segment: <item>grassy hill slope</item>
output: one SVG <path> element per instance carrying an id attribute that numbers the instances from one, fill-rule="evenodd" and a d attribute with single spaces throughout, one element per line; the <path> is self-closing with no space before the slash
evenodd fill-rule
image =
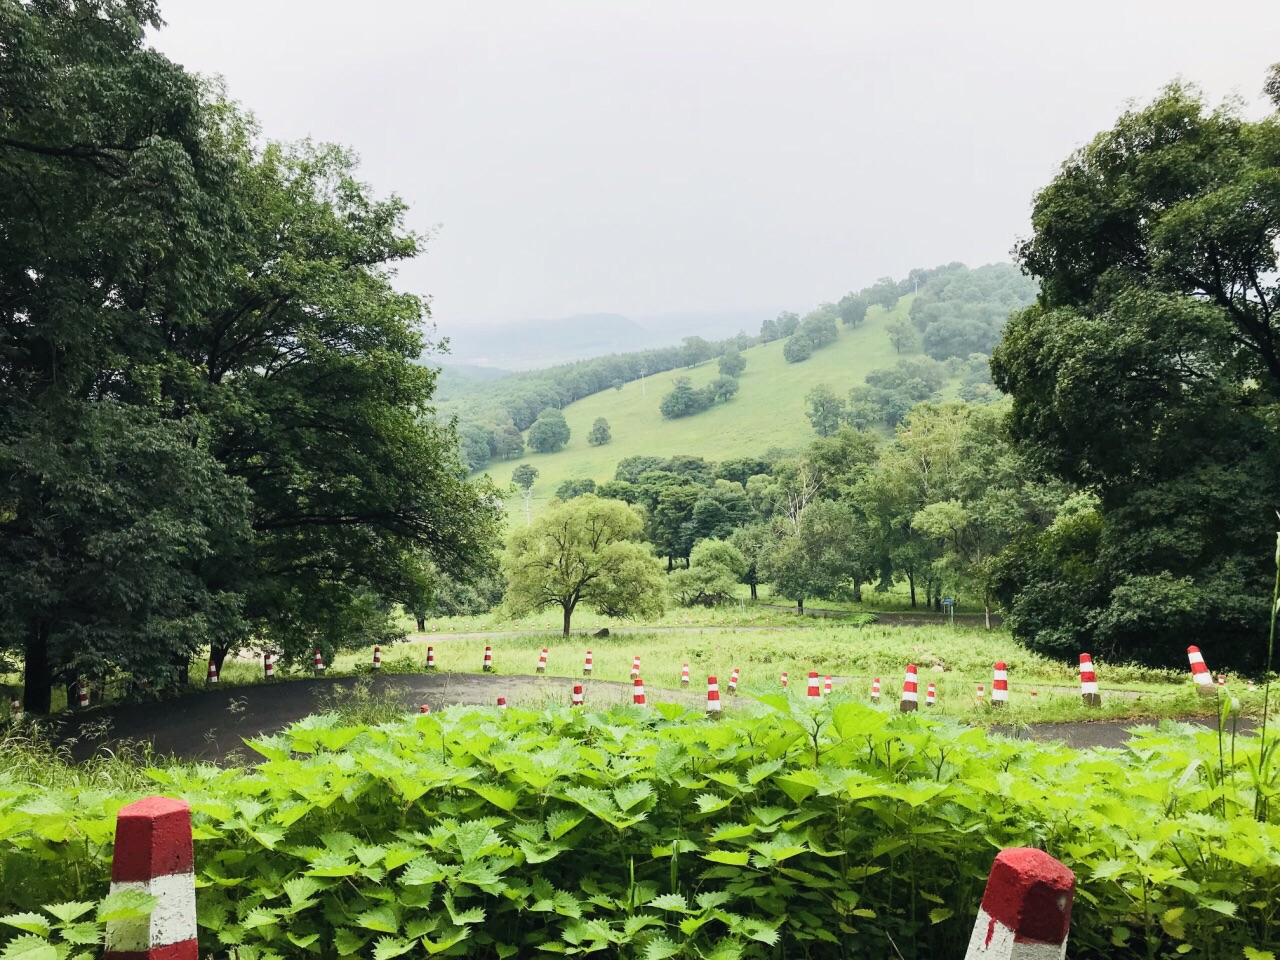
<path id="1" fill-rule="evenodd" d="M 536 512 L 565 480 L 591 478 L 598 483 L 612 478 L 618 460 L 633 455 L 671 456 L 684 453 L 715 461 L 763 453 L 772 447 L 798 451 L 816 436 L 806 416 L 805 396 L 816 384 L 825 383 L 842 395 L 874 370 L 892 367 L 898 360 L 884 328 L 895 318 L 908 313 L 912 296 L 903 297 L 894 311 L 872 306 L 862 326 L 852 330 L 841 327 L 837 341 L 815 352 L 809 360 L 794 365 L 783 360 L 783 340 L 744 350 L 747 366 L 740 380 L 740 391 L 732 400 L 687 418 L 664 420 L 658 405 L 677 377 L 689 376 L 697 388 L 719 376 L 716 360 L 647 377 L 643 389 L 640 382 L 625 383 L 621 390 L 607 390 L 566 406 L 564 412 L 572 434 L 569 445 L 555 454 L 526 453 L 522 460 L 492 464 L 486 471 L 500 486 L 509 483 L 511 471 L 519 461 L 531 463 L 540 473 L 533 489 L 532 509 Z M 614 440 L 605 446 L 591 447 L 586 437 L 597 416 L 608 419 Z M 510 517 L 524 513 L 523 500 L 517 495 L 507 502 Z M 943 392 L 952 392 L 957 384 L 948 384 Z"/>

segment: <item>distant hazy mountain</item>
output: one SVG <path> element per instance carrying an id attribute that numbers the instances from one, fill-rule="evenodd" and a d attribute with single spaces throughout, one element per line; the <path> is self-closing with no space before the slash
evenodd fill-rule
<path id="1" fill-rule="evenodd" d="M 473 365 L 514 370 L 534 369 L 612 353 L 652 348 L 677 343 L 685 336 L 697 335 L 713 339 L 729 336 L 743 329 L 756 333 L 763 320 L 777 312 L 764 310 L 708 313 L 674 313 L 642 317 L 639 321 L 613 313 L 587 314 L 549 320 L 510 321 L 490 324 L 440 325 L 440 333 L 450 339 L 450 352 L 445 362 L 454 365 Z"/>
<path id="2" fill-rule="evenodd" d="M 450 339 L 449 362 L 512 369 L 536 368 L 609 353 L 636 350 L 650 345 L 652 334 L 638 324 L 619 314 L 587 314 L 558 319 L 517 321 L 452 327 L 441 325 L 440 332 Z"/>

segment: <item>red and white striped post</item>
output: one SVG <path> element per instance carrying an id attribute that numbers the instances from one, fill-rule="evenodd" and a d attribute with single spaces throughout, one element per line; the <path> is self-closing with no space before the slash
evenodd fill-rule
<path id="1" fill-rule="evenodd" d="M 1101 702 L 1096 675 L 1090 654 L 1082 653 L 1080 657 L 1080 671 L 1082 700 L 1085 706 L 1099 707 Z"/>
<path id="2" fill-rule="evenodd" d="M 788 686 L 788 676 L 787 672 L 781 672 L 781 685 L 785 690 Z"/>
<path id="3" fill-rule="evenodd" d="M 983 685 L 979 684 L 976 690 L 975 698 L 978 704 L 985 704 L 985 689 Z"/>
<path id="4" fill-rule="evenodd" d="M 681 678 L 681 687 L 688 687 L 690 682 L 689 671 L 689 666 L 687 662 L 682 665 Z"/>
<path id="5" fill-rule="evenodd" d="M 507 710 L 507 702 L 505 696 L 498 696 L 497 699 L 497 707 L 501 710 Z"/>
<path id="6" fill-rule="evenodd" d="M 90 701 L 88 684 L 86 678 L 80 678 L 77 684 L 78 705 L 80 709 L 88 709 Z"/>
<path id="7" fill-rule="evenodd" d="M 1045 852 L 1032 848 L 1013 848 L 1000 851 L 994 862 L 964 960 L 1059 960 L 1065 958 L 1076 878 L 1068 868 Z"/>
<path id="8" fill-rule="evenodd" d="M 824 683 L 824 695 L 828 695 L 832 693 L 833 685 L 832 676 L 826 675 Z"/>
<path id="9" fill-rule="evenodd" d="M 926 707 L 933 707 L 936 703 L 936 688 L 934 682 L 930 682 L 927 687 L 926 696 Z"/>
<path id="10" fill-rule="evenodd" d="M 729 691 L 731 695 L 736 695 L 740 672 L 739 668 L 734 667 L 732 671 L 729 683 Z"/>
<path id="11" fill-rule="evenodd" d="M 372 667 L 375 671 L 381 669 L 382 663 L 381 651 L 380 646 L 375 646 L 373 652 Z"/>
<path id="12" fill-rule="evenodd" d="M 1187 647 L 1187 652 L 1193 679 L 1197 685 L 1198 692 L 1203 695 L 1213 695 L 1215 692 L 1212 678 L 1199 648 L 1195 645 Z"/>
<path id="13" fill-rule="evenodd" d="M 640 676 L 640 657 L 635 655 L 631 671 L 631 678 L 634 680 Z"/>
<path id="14" fill-rule="evenodd" d="M 322 676 L 325 670 L 325 666 L 320 649 L 316 649 L 314 652 L 314 675 L 318 677 Z"/>
<path id="15" fill-rule="evenodd" d="M 583 672 L 584 676 L 590 676 L 593 672 L 593 657 L 591 649 L 586 651 Z"/>
<path id="16" fill-rule="evenodd" d="M 871 694 L 871 699 L 873 703 L 879 703 L 881 691 L 880 678 L 873 678 Z"/>
<path id="17" fill-rule="evenodd" d="M 1217 684 L 1220 690 L 1224 692 L 1226 688 L 1227 684 L 1225 675 L 1221 674 L 1218 677 Z"/>
<path id="18" fill-rule="evenodd" d="M 716 719 L 720 717 L 721 713 L 721 704 L 717 677 L 713 675 L 708 677 L 707 684 L 707 704 L 706 709 L 708 718 Z"/>
<path id="19" fill-rule="evenodd" d="M 818 673 L 815 671 L 810 671 L 808 676 L 807 697 L 820 697 L 821 695 Z"/>
<path id="20" fill-rule="evenodd" d="M 434 650 L 433 646 L 429 645 L 427 649 L 426 668 L 429 670 L 434 670 L 436 666 Z"/>
<path id="21" fill-rule="evenodd" d="M 576 707 L 582 707 L 584 703 L 583 684 L 579 683 L 575 683 L 573 686 L 571 702 L 571 706 Z"/>
<path id="22" fill-rule="evenodd" d="M 916 665 L 910 663 L 906 668 L 900 704 L 900 713 L 912 712 L 918 710 L 918 678 Z"/>
<path id="23" fill-rule="evenodd" d="M 150 797 L 121 808 L 118 814 L 112 868 L 111 893 L 133 889 L 158 898 L 150 916 L 107 922 L 104 960 L 198 960 L 194 863 L 190 810 L 187 802 L 163 797 Z"/>
<path id="24" fill-rule="evenodd" d="M 994 664 L 994 675 L 991 698 L 993 707 L 1004 707 L 1008 701 L 1008 690 L 1007 667 L 1006 662 L 999 661 Z"/>
<path id="25" fill-rule="evenodd" d="M 427 714 L 431 713 L 431 709 L 429 704 L 425 703 L 420 705 L 420 714 Z"/>
<path id="26" fill-rule="evenodd" d="M 207 683 L 211 685 L 219 683 L 219 674 L 213 657 L 210 657 L 208 662 Z"/>
<path id="27" fill-rule="evenodd" d="M 633 682 L 633 704 L 640 706 L 646 706 L 646 701 L 643 683 L 641 677 L 636 677 Z"/>
<path id="28" fill-rule="evenodd" d="M 491 645 L 486 645 L 483 658 L 482 672 L 493 672 L 493 655 Z M 430 660 L 432 666 L 434 666 L 434 655 L 432 654 Z"/>
<path id="29" fill-rule="evenodd" d="M 539 674 L 545 674 L 546 670 L 548 652 L 548 648 L 542 648 L 540 653 L 536 671 Z"/>
<path id="30" fill-rule="evenodd" d="M 264 677 L 267 681 L 275 678 L 275 670 L 274 655 L 269 651 L 264 653 L 263 657 Z"/>

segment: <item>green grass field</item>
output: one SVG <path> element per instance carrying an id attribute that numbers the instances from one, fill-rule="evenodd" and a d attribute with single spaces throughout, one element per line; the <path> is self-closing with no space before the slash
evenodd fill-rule
<path id="1" fill-rule="evenodd" d="M 1041 657 L 1017 645 L 1007 631 L 964 627 L 862 627 L 816 623 L 759 629 L 776 621 L 765 613 L 743 618 L 708 618 L 688 623 L 672 620 L 630 628 L 616 624 L 609 639 L 576 634 L 565 640 L 555 628 L 536 630 L 543 624 L 479 623 L 473 618 L 428 622 L 429 634 L 383 650 L 384 672 L 422 672 L 428 643 L 433 647 L 439 672 L 480 674 L 485 645 L 493 647 L 495 676 L 534 675 L 540 648 L 549 648 L 547 677 L 581 678 L 585 650 L 593 650 L 593 680 L 629 682 L 632 658 L 640 655 L 642 679 L 658 701 L 663 691 L 680 689 L 681 665 L 690 664 L 691 690 L 703 689 L 708 675 L 716 675 L 725 691 L 734 666 L 741 669 L 739 692 L 755 699 L 783 693 L 781 673 L 788 673 L 790 695 L 804 696 L 809 670 L 834 677 L 837 695 L 869 703 L 873 678 L 881 678 L 881 706 L 896 707 L 907 662 L 918 665 L 920 704 L 930 681 L 937 685 L 938 703 L 934 712 L 978 725 L 1074 721 L 1093 719 L 1148 719 L 1215 714 L 1218 701 L 1198 696 L 1188 673 L 1096 662 L 1103 699 L 1102 709 L 1085 708 L 1080 701 L 1077 668 Z M 328 665 L 329 676 L 371 673 L 371 650 L 341 654 Z M 992 666 L 997 659 L 1007 662 L 1010 684 L 1009 706 L 1001 711 L 991 708 Z M 259 683 L 262 669 L 255 659 L 225 665 L 223 683 Z M 1262 687 L 1248 694 L 1238 677 L 1228 686 L 1247 714 L 1257 715 L 1262 703 Z M 514 626 L 514 633 L 479 635 L 472 631 Z M 978 683 L 986 687 L 983 701 L 975 698 Z M 595 627 L 595 619 L 587 617 L 582 626 Z M 309 677 L 305 666 L 292 673 Z"/>
<path id="2" fill-rule="evenodd" d="M 837 341 L 815 352 L 809 360 L 793 365 L 783 359 L 784 340 L 754 347 L 742 353 L 748 362 L 737 397 L 699 414 L 675 420 L 663 420 L 658 405 L 677 377 L 688 375 L 699 388 L 719 375 L 714 359 L 691 369 L 683 368 L 648 377 L 643 384 L 634 382 L 587 397 L 563 409 L 572 434 L 569 445 L 555 454 L 527 453 L 521 460 L 493 464 L 485 472 L 504 487 L 518 462 L 530 462 L 539 472 L 530 506 L 535 513 L 553 497 L 556 489 L 564 480 L 594 479 L 597 483 L 612 479 L 617 461 L 632 455 L 696 455 L 714 462 L 741 456 L 760 455 L 772 448 L 799 450 L 815 437 L 806 415 L 805 395 L 815 386 L 825 382 L 841 395 L 861 383 L 869 372 L 894 366 L 898 359 L 885 330 L 891 319 L 908 313 L 912 296 L 905 296 L 891 313 L 872 306 L 863 325 L 851 331 L 841 326 Z M 608 419 L 614 440 L 605 446 L 591 447 L 586 437 L 597 416 Z M 524 501 L 515 494 L 507 501 L 508 515 L 514 519 L 524 514 Z M 955 391 L 959 381 L 944 386 L 944 395 Z"/>

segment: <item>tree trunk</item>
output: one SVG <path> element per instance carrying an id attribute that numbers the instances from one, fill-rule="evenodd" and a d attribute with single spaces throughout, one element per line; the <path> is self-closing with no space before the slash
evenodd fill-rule
<path id="1" fill-rule="evenodd" d="M 42 623 L 33 623 L 27 637 L 24 649 L 24 677 L 23 706 L 25 711 L 36 714 L 48 714 L 51 709 L 51 697 L 53 681 L 48 654 L 47 627 Z"/>
<path id="2" fill-rule="evenodd" d="M 668 568 L 667 572 L 670 573 L 673 571 L 673 555 L 669 553 L 668 558 Z"/>
<path id="3" fill-rule="evenodd" d="M 228 653 L 228 649 L 223 646 L 215 645 L 211 647 L 211 658 L 215 665 L 218 675 L 221 676 L 225 659 Z"/>
<path id="4" fill-rule="evenodd" d="M 861 582 L 859 577 L 853 577 L 853 601 L 859 603 L 863 602 Z"/>
<path id="5" fill-rule="evenodd" d="M 178 685 L 184 687 L 188 685 L 189 681 L 189 657 L 184 655 L 176 655 L 171 659 L 170 664 L 175 670 Z"/>
<path id="6" fill-rule="evenodd" d="M 986 629 L 991 630 L 991 615 L 989 603 L 984 601 L 984 612 Z"/>
<path id="7" fill-rule="evenodd" d="M 804 602 L 802 598 L 797 601 L 797 609 L 798 615 L 803 616 L 804 612 Z"/>
<path id="8" fill-rule="evenodd" d="M 941 613 L 943 609 L 942 606 L 941 589 L 940 587 L 935 590 L 934 605 L 935 611 Z"/>
<path id="9" fill-rule="evenodd" d="M 570 634 L 570 628 L 572 613 L 572 607 L 565 606 L 563 609 L 563 636 L 567 638 Z"/>
<path id="10" fill-rule="evenodd" d="M 757 584 L 753 581 L 750 585 L 750 595 L 752 600 L 754 601 L 758 600 L 757 589 Z"/>
<path id="11" fill-rule="evenodd" d="M 419 633 L 425 633 L 425 618 L 421 616 L 416 617 L 417 631 Z"/>
<path id="12" fill-rule="evenodd" d="M 907 578 L 909 583 L 910 593 L 910 600 L 911 608 L 915 609 L 917 606 L 916 587 L 913 573 L 908 573 Z"/>

